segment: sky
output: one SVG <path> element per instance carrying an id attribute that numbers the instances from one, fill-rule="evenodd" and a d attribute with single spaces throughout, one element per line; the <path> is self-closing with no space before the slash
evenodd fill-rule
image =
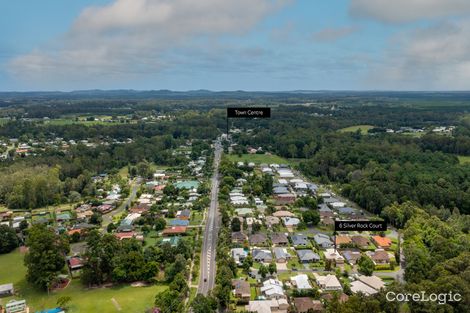
<path id="1" fill-rule="evenodd" d="M 265 91 L 310 90 L 470 90 L 470 1 L 466 0 L 165 0 L 38 0 L 0 1 L 0 91 L 111 89 L 232 90 Z"/>

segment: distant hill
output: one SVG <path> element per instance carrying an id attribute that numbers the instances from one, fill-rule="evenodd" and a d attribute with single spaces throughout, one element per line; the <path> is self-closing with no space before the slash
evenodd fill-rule
<path id="1" fill-rule="evenodd" d="M 67 92 L 57 91 L 6 92 L 0 92 L 0 99 L 4 100 L 13 99 L 29 99 L 34 100 L 49 99 L 100 99 L 104 98 L 113 99 L 150 99 L 154 98 L 167 99 L 181 99 L 196 98 L 200 99 L 209 98 L 246 99 L 272 98 L 279 99 L 290 99 L 294 98 L 301 99 L 311 99 L 357 97 L 380 98 L 413 99 L 425 99 L 470 100 L 470 91 L 440 92 L 430 92 L 412 91 L 408 92 L 400 91 L 347 91 L 307 90 L 280 91 L 276 92 L 268 91 L 244 91 L 240 90 L 232 91 L 221 91 L 199 90 L 183 91 L 161 90 L 134 90 L 130 89 L 110 90 L 80 90 Z"/>

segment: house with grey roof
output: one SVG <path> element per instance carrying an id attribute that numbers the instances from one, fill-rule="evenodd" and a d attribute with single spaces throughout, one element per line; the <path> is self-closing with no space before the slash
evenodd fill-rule
<path id="1" fill-rule="evenodd" d="M 345 250 L 341 252 L 341 253 L 347 262 L 352 265 L 355 265 L 361 257 L 361 252 L 352 250 Z"/>
<path id="2" fill-rule="evenodd" d="M 273 249 L 276 260 L 276 262 L 281 263 L 286 263 L 291 257 L 291 256 L 287 250 L 288 249 L 280 247 L 276 247 Z"/>
<path id="3" fill-rule="evenodd" d="M 338 209 L 339 214 L 348 215 L 352 215 L 356 214 L 356 210 L 350 207 L 343 207 Z"/>
<path id="4" fill-rule="evenodd" d="M 289 192 L 289 190 L 285 187 L 282 186 L 278 187 L 274 187 L 273 190 L 273 194 L 288 194 Z"/>
<path id="5" fill-rule="evenodd" d="M 316 253 L 309 249 L 304 249 L 306 250 L 297 250 L 297 254 L 299 259 L 299 262 L 304 263 L 320 262 L 320 256 Z"/>
<path id="6" fill-rule="evenodd" d="M 292 245 L 296 247 L 299 246 L 307 246 L 309 243 L 308 237 L 306 235 L 300 234 L 294 234 L 289 236 L 292 243 Z"/>
<path id="7" fill-rule="evenodd" d="M 314 242 L 315 240 L 316 244 L 322 248 L 328 248 L 332 247 L 334 243 L 332 241 L 328 235 L 320 233 L 317 233 L 314 237 Z"/>
<path id="8" fill-rule="evenodd" d="M 272 254 L 270 250 L 262 249 L 253 249 L 252 252 L 252 256 L 254 261 L 262 263 L 271 263 L 273 259 L 273 258 Z"/>

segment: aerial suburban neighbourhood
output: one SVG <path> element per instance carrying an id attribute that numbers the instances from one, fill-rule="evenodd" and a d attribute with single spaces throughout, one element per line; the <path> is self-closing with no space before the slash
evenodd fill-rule
<path id="1" fill-rule="evenodd" d="M 465 135 L 436 134 L 436 122 L 424 127 L 421 136 L 370 129 L 366 133 L 346 127 L 336 129 L 337 119 L 348 126 L 351 118 L 340 120 L 344 109 L 361 124 L 361 110 L 335 104 L 335 110 L 325 104 L 311 107 L 312 111 L 326 112 L 314 117 L 290 112 L 292 105 L 282 104 L 272 110 L 270 119 L 230 120 L 225 115 L 225 104 L 214 108 L 212 115 L 207 115 L 204 104 L 186 111 L 186 100 L 180 100 L 182 107 L 169 107 L 156 101 L 151 111 L 117 117 L 101 115 L 93 120 L 82 113 L 60 118 L 22 117 L 24 111 L 33 113 L 43 100 L 34 100 L 39 103 L 23 107 L 18 112 L 5 109 L 0 134 L 5 158 L 1 161 L 0 206 L 1 253 L 0 258 L 0 306 L 4 312 L 215 312 L 338 312 L 360 306 L 381 308 L 388 297 L 413 286 L 427 286 L 440 265 L 466 260 L 468 237 L 466 231 L 468 207 L 467 178 L 453 183 L 453 175 L 469 175 L 466 158 L 449 152 L 423 150 L 415 145 L 430 145 L 433 140 L 467 140 Z M 300 149 L 290 140 L 300 140 L 289 121 L 303 118 L 306 126 L 326 137 L 319 141 L 312 139 Z M 438 280 L 459 282 L 461 287 L 467 286 L 459 271 L 443 273 Z M 393 310 L 417 310 L 413 302 L 391 301 Z M 451 301 L 444 305 L 458 312 L 461 302 Z M 317 129 L 317 123 L 333 123 L 330 130 Z M 439 189 L 432 192 L 428 180 L 433 178 Z M 408 179 L 414 179 L 415 188 L 406 188 Z M 50 115 L 59 108 L 34 114 Z M 465 290 L 454 287 L 453 293 L 464 294 Z M 70 105 L 66 111 L 77 110 L 81 106 Z M 366 150 L 369 156 L 361 160 L 360 152 Z M 409 109 L 398 106 L 404 115 Z"/>

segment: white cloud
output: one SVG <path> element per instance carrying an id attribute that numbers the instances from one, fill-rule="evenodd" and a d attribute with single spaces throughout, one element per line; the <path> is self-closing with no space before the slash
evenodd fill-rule
<path id="1" fill-rule="evenodd" d="M 358 28 L 353 26 L 347 26 L 349 27 L 330 28 L 326 28 L 317 32 L 315 32 L 312 36 L 313 39 L 318 42 L 332 42 L 348 36 L 352 34 L 357 31 L 358 31 Z"/>
<path id="2" fill-rule="evenodd" d="M 375 19 L 379 21 L 390 23 L 398 23 L 407 22 L 424 19 L 441 18 L 439 17 L 470 15 L 470 0 L 351 0 L 350 8 L 350 12 L 353 16 L 369 18 Z"/>
<path id="3" fill-rule="evenodd" d="M 10 61 L 9 70 L 14 76 L 30 82 L 60 82 L 65 79 L 78 81 L 82 80 L 91 81 L 101 78 L 127 79 L 144 74 L 155 73 L 168 66 L 162 56 L 175 48 L 188 45 L 199 38 L 217 37 L 225 35 L 240 35 L 252 30 L 260 20 L 291 1 L 288 0 L 124 0 L 116 0 L 109 5 L 89 7 L 82 11 L 66 34 L 52 45 L 35 50 L 28 54 L 19 56 Z"/>
<path id="4" fill-rule="evenodd" d="M 470 89 L 470 21 L 459 21 L 442 23 L 426 28 L 415 30 L 410 33 L 397 36 L 391 43 L 392 48 L 385 55 L 385 59 L 381 62 L 372 67 L 368 83 L 373 84 L 376 88 L 403 89 L 447 90 Z"/>

